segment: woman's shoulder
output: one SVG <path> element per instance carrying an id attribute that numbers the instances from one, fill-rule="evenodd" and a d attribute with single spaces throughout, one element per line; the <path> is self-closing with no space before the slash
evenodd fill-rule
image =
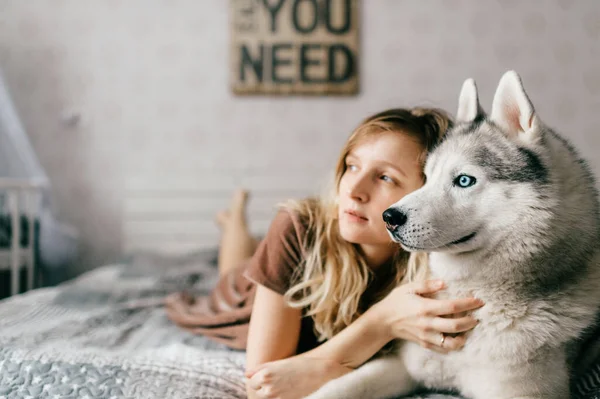
<path id="1" fill-rule="evenodd" d="M 305 208 L 284 205 L 277 211 L 265 236 L 248 265 L 245 276 L 256 283 L 263 285 L 283 295 L 289 288 L 294 275 L 301 266 L 306 255 L 305 247 L 308 228 L 307 218 L 304 213 Z"/>
<path id="2" fill-rule="evenodd" d="M 287 204 L 282 205 L 277 212 L 273 220 L 269 229 L 280 233 L 290 238 L 294 238 L 299 243 L 303 242 L 306 234 L 309 228 L 310 213 L 314 213 L 314 211 L 318 206 L 318 200 L 314 198 L 307 198 L 300 201 L 294 202 L 294 206 Z"/>
<path id="3" fill-rule="evenodd" d="M 303 233 L 306 231 L 307 227 L 305 220 L 298 210 L 283 207 L 278 210 L 271 223 L 269 230 L 270 232 L 274 231 L 284 235 L 292 237 L 297 235 L 298 232 Z"/>

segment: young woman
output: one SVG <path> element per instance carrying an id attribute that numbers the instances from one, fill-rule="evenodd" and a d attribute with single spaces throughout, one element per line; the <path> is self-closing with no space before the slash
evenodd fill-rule
<path id="1" fill-rule="evenodd" d="M 408 254 L 391 241 L 382 218 L 384 210 L 425 183 L 422 168 L 426 155 L 437 143 L 451 123 L 445 112 L 435 109 L 414 108 L 388 110 L 367 118 L 352 133 L 343 148 L 335 170 L 335 178 L 329 193 L 319 198 L 287 202 L 275 217 L 265 238 L 258 244 L 248 233 L 244 214 L 246 193 L 236 192 L 229 212 L 218 217 L 223 230 L 219 266 L 224 280 L 237 273 L 254 288 L 245 290 L 251 298 L 242 305 L 252 304 L 247 339 L 234 340 L 239 348 L 242 341 L 247 352 L 247 389 L 249 398 L 302 398 L 332 379 L 340 376 L 367 361 L 393 339 L 412 340 L 433 350 L 445 352 L 461 348 L 464 344 L 463 332 L 473 329 L 477 322 L 467 312 L 483 305 L 478 299 L 461 297 L 453 300 L 434 300 L 426 296 L 443 288 L 443 282 L 426 281 L 426 254 Z M 216 338 L 227 343 L 223 336 Z"/>

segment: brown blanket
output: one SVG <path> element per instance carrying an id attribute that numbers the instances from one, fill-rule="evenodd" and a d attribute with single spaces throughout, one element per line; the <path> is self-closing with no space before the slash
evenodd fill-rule
<path id="1" fill-rule="evenodd" d="M 168 317 L 179 326 L 195 334 L 201 334 L 215 341 L 236 349 L 246 350 L 249 322 L 256 289 L 256 284 L 243 276 L 246 267 L 246 263 L 225 275 L 220 279 L 215 288 L 209 296 L 201 297 L 194 297 L 188 293 L 184 292 L 172 294 L 166 298 L 165 304 Z"/>

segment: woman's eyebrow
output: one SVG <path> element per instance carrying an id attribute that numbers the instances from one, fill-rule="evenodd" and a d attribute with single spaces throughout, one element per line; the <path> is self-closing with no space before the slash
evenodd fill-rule
<path id="1" fill-rule="evenodd" d="M 376 161 L 388 167 L 397 171 L 402 175 L 407 178 L 407 174 L 400 168 L 392 163 L 386 161 L 380 160 Z"/>
<path id="2" fill-rule="evenodd" d="M 400 168 L 392 163 L 382 160 L 375 160 L 375 162 L 395 170 L 399 173 L 404 177 L 407 178 L 407 174 Z M 345 160 L 352 159 L 356 160 L 361 158 L 350 152 L 346 155 Z"/>

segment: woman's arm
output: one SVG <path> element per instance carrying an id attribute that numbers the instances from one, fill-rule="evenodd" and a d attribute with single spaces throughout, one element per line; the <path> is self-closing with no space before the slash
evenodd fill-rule
<path id="1" fill-rule="evenodd" d="M 246 387 L 248 399 L 259 399 L 270 396 L 274 393 L 272 384 L 276 383 L 281 387 L 292 387 L 299 383 L 307 394 L 314 391 L 323 384 L 352 370 L 328 359 L 302 358 L 295 355 L 300 336 L 301 318 L 301 310 L 292 308 L 286 304 L 283 296 L 259 284 L 254 301 L 247 342 L 246 361 L 246 372 L 259 369 L 264 365 L 294 359 L 299 360 L 293 364 L 299 367 L 292 372 L 283 374 L 281 378 L 277 378 L 276 373 L 265 372 L 261 377 L 248 380 Z M 292 389 L 299 397 L 303 397 L 303 391 L 299 389 Z"/>
<path id="2" fill-rule="evenodd" d="M 386 298 L 374 305 L 342 331 L 318 347 L 299 356 L 319 358 L 332 360 L 346 367 L 355 368 L 367 361 L 392 339 L 402 339 L 417 342 L 422 346 L 442 353 L 461 348 L 465 342 L 464 335 L 442 337 L 442 333 L 460 333 L 472 329 L 478 322 L 470 316 L 456 314 L 481 307 L 484 303 L 474 298 L 450 300 L 436 300 L 425 297 L 443 288 L 438 281 L 427 281 L 407 284 L 395 288 Z"/>
<path id="3" fill-rule="evenodd" d="M 450 300 L 436 300 L 425 296 L 444 288 L 432 281 L 406 284 L 396 288 L 380 302 L 376 304 L 342 331 L 318 347 L 308 352 L 277 361 L 265 363 L 255 368 L 247 367 L 248 386 L 256 390 L 261 387 L 261 392 L 249 398 L 266 398 L 275 395 L 284 399 L 295 399 L 303 397 L 315 391 L 328 381 L 344 374 L 367 361 L 388 342 L 392 339 L 410 340 L 430 349 L 444 353 L 462 347 L 465 341 L 464 335 L 446 336 L 442 342 L 442 333 L 460 333 L 471 329 L 478 323 L 473 317 L 456 314 L 481 307 L 483 302 L 473 298 Z M 440 316 L 454 316 L 449 318 Z"/>
<path id="4" fill-rule="evenodd" d="M 299 339 L 301 323 L 301 310 L 289 307 L 285 302 L 283 296 L 261 285 L 257 285 L 257 290 L 252 310 L 248 335 L 246 357 L 246 370 L 253 369 L 264 363 L 289 357 L 295 354 Z M 255 392 L 252 388 L 247 387 L 248 399 L 256 398 Z"/>
<path id="5" fill-rule="evenodd" d="M 319 358 L 332 360 L 341 365 L 351 368 L 355 368 L 365 362 L 381 349 L 383 346 L 394 338 L 391 334 L 391 330 L 385 323 L 383 312 L 379 312 L 379 308 L 371 307 L 368 311 L 361 315 L 356 320 L 343 330 L 327 341 L 319 346 L 298 356 L 303 357 Z"/>

